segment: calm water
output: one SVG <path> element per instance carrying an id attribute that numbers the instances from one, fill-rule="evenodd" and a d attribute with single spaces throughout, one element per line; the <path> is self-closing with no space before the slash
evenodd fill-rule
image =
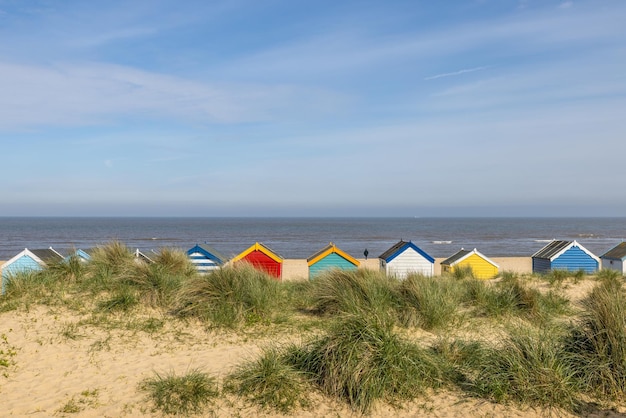
<path id="1" fill-rule="evenodd" d="M 447 257 L 462 247 L 467 249 L 476 248 L 487 256 L 530 256 L 552 239 L 576 240 L 598 256 L 626 238 L 626 218 L 7 218 L 0 218 L 0 260 L 6 260 L 25 248 L 46 248 L 51 246 L 59 251 L 74 248 L 88 248 L 114 240 L 120 240 L 133 249 L 138 248 L 143 251 L 158 250 L 161 246 L 187 249 L 198 243 L 207 243 L 223 254 L 229 256 L 236 255 L 257 241 L 262 242 L 285 258 L 306 258 L 331 242 L 355 257 L 361 258 L 364 250 L 368 249 L 370 257 L 376 257 L 400 239 L 411 240 L 434 257 Z"/>

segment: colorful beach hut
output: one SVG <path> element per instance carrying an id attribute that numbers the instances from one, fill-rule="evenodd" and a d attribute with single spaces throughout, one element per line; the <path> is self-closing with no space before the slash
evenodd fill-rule
<path id="1" fill-rule="evenodd" d="M 84 250 L 80 249 L 76 249 L 76 250 L 69 253 L 64 259 L 69 261 L 70 257 L 74 257 L 78 259 L 79 261 L 83 262 L 87 262 L 91 260 L 91 256 L 92 250 L 90 249 Z"/>
<path id="2" fill-rule="evenodd" d="M 384 271 L 389 276 L 394 276 L 400 279 L 404 279 L 410 274 L 419 274 L 430 277 L 434 275 L 434 258 L 429 255 L 410 241 L 406 242 L 401 240 L 379 256 L 379 261 L 380 271 Z"/>
<path id="3" fill-rule="evenodd" d="M 142 252 L 137 248 L 133 254 L 134 255 L 134 259 L 136 263 L 140 263 L 151 264 L 155 262 L 149 256 Z"/>
<path id="4" fill-rule="evenodd" d="M 270 275 L 280 280 L 282 276 L 282 270 L 283 258 L 261 243 L 257 242 L 256 243 L 232 259 L 232 263 L 246 262 L 258 269 L 266 272 Z"/>
<path id="5" fill-rule="evenodd" d="M 225 256 L 222 255 L 210 246 L 206 244 L 197 244 L 187 251 L 186 254 L 199 273 L 208 273 L 223 266 L 227 260 Z"/>
<path id="6" fill-rule="evenodd" d="M 499 266 L 494 262 L 479 252 L 475 247 L 472 251 L 462 249 L 445 260 L 441 262 L 441 267 L 442 273 L 447 272 L 451 273 L 460 268 L 471 268 L 474 277 L 478 279 L 489 279 L 493 278 L 498 274 Z"/>
<path id="7" fill-rule="evenodd" d="M 626 275 L 626 242 L 622 242 L 617 245 L 602 255 L 600 256 L 601 264 L 602 269 L 615 270 L 619 271 L 622 275 Z"/>
<path id="8" fill-rule="evenodd" d="M 337 247 L 331 242 L 329 245 L 317 252 L 307 259 L 307 263 L 309 271 L 309 278 L 313 278 L 321 273 L 332 269 L 351 270 L 356 270 L 360 264 L 359 261 L 354 258 Z"/>
<path id="9" fill-rule="evenodd" d="M 552 270 L 562 270 L 575 271 L 582 270 L 589 274 L 598 270 L 600 263 L 600 259 L 581 245 L 576 241 L 553 240 L 541 249 L 532 255 L 532 269 L 533 273 L 546 273 Z"/>
<path id="10" fill-rule="evenodd" d="M 64 257 L 59 253 L 50 247 L 47 249 L 32 249 L 34 250 L 25 249 L 4 263 L 1 267 L 2 289 L 2 293 L 4 293 L 6 284 L 12 275 L 30 271 L 39 271 L 51 263 L 63 261 Z"/>

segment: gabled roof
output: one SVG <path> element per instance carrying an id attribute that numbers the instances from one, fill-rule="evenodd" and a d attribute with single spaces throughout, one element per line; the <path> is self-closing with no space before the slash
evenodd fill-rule
<path id="1" fill-rule="evenodd" d="M 316 263 L 327 256 L 332 253 L 336 253 L 337 254 L 356 266 L 359 266 L 360 262 L 353 257 L 341 250 L 336 245 L 331 242 L 330 244 L 317 252 L 307 259 L 308 267 Z"/>
<path id="2" fill-rule="evenodd" d="M 270 249 L 262 243 L 257 242 L 232 259 L 232 263 L 238 261 L 244 258 L 251 253 L 255 251 L 261 252 L 278 263 L 283 263 L 283 258 Z"/>
<path id="3" fill-rule="evenodd" d="M 37 249 L 29 250 L 45 263 L 49 262 L 60 261 L 64 259 L 62 255 L 50 247 L 46 249 Z"/>
<path id="4" fill-rule="evenodd" d="M 553 240 L 531 256 L 534 258 L 540 258 L 551 259 L 557 254 L 569 248 L 574 241 Z"/>
<path id="5" fill-rule="evenodd" d="M 599 258 L 581 245 L 576 241 L 554 240 L 532 255 L 532 258 L 537 258 L 548 259 L 552 261 L 559 257 L 568 250 L 573 247 L 577 247 L 588 255 L 594 259 L 599 262 Z"/>
<path id="6" fill-rule="evenodd" d="M 2 265 L 3 268 L 8 266 L 16 261 L 22 257 L 27 256 L 31 258 L 36 262 L 42 266 L 44 266 L 50 262 L 60 261 L 64 259 L 62 255 L 57 252 L 51 248 L 45 249 L 38 249 L 30 250 L 26 248 L 22 251 L 7 261 Z"/>
<path id="7" fill-rule="evenodd" d="M 617 245 L 602 255 L 601 256 L 600 258 L 615 259 L 619 259 L 623 260 L 626 256 L 626 242 L 621 242 L 621 243 Z"/>
<path id="8" fill-rule="evenodd" d="M 377 258 L 382 259 L 388 262 L 392 261 L 394 259 L 409 248 L 414 250 L 428 260 L 429 262 L 434 263 L 434 258 L 429 255 L 422 250 L 410 241 L 408 242 L 401 240 L 394 245 Z"/>
<path id="9" fill-rule="evenodd" d="M 190 255 L 196 252 L 202 253 L 208 258 L 218 264 L 224 264 L 227 260 L 227 258 L 210 246 L 206 244 L 196 244 L 195 246 L 187 251 L 187 255 Z"/>
<path id="10" fill-rule="evenodd" d="M 155 262 L 149 257 L 138 249 L 136 249 L 136 250 L 134 253 L 135 258 L 138 260 L 140 260 L 148 263 L 150 264 Z"/>
<path id="11" fill-rule="evenodd" d="M 497 264 L 481 253 L 479 253 L 475 247 L 472 251 L 468 250 L 461 249 L 456 253 L 440 263 L 443 265 L 447 265 L 451 266 L 460 262 L 474 254 L 478 255 L 478 256 L 494 266 L 498 268 L 500 267 Z"/>

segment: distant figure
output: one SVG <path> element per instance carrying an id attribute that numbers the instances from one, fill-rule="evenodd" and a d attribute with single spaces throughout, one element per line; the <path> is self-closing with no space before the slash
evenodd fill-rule
<path id="1" fill-rule="evenodd" d="M 363 253 L 365 257 L 365 259 L 366 261 L 369 253 L 367 249 L 365 249 L 364 253 Z"/>

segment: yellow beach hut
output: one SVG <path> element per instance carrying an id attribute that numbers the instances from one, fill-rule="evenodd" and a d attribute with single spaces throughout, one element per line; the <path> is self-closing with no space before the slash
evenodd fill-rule
<path id="1" fill-rule="evenodd" d="M 441 269 L 442 273 L 448 272 L 452 273 L 455 269 L 462 268 L 471 268 L 474 277 L 478 279 L 489 279 L 493 278 L 498 274 L 499 266 L 488 258 L 475 249 L 471 250 L 466 250 L 462 249 L 445 260 L 441 262 Z"/>

